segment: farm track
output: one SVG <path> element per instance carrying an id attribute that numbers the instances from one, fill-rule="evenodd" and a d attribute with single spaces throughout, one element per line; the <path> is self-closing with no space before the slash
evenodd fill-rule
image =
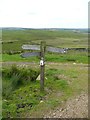
<path id="1" fill-rule="evenodd" d="M 44 118 L 88 118 L 88 95 L 85 93 L 83 93 L 79 95 L 74 98 L 67 100 L 67 102 L 65 103 L 63 103 L 62 107 L 59 107 L 54 110 L 49 112 L 48 115 L 45 115 Z"/>
<path id="2" fill-rule="evenodd" d="M 2 66 L 9 65 L 14 65 L 12 64 L 21 65 L 39 65 L 39 62 L 0 62 L 1 65 L 2 63 Z M 89 67 L 89 64 L 77 63 L 64 63 L 50 62 L 46 62 L 46 66 L 49 65 L 66 65 L 64 66 L 71 65 L 75 65 L 78 66 L 76 65 L 81 66 L 85 66 Z"/>

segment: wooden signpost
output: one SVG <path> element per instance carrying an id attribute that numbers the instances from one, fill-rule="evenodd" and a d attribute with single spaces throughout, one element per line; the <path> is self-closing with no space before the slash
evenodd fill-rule
<path id="1" fill-rule="evenodd" d="M 23 44 L 22 49 L 27 50 L 40 50 L 40 45 L 24 45 Z"/>
<path id="2" fill-rule="evenodd" d="M 46 44 L 43 40 L 41 43 L 41 45 L 24 45 L 23 44 L 22 49 L 27 50 L 38 50 L 41 52 L 29 52 L 23 53 L 22 52 L 21 57 L 26 57 L 24 58 L 28 57 L 35 56 L 40 56 L 40 90 L 43 91 L 44 91 L 44 81 L 45 75 L 44 77 L 45 67 L 45 52 Z"/>
<path id="3" fill-rule="evenodd" d="M 44 91 L 44 84 L 45 74 L 44 76 L 45 68 L 45 51 L 47 51 L 57 53 L 64 53 L 67 51 L 65 49 L 61 48 L 47 47 L 46 46 L 46 42 L 42 41 L 41 44 L 42 45 L 24 45 L 23 44 L 22 49 L 27 50 L 38 50 L 41 52 L 26 52 L 21 54 L 21 57 L 26 57 L 24 58 L 34 56 L 40 56 L 40 90 L 43 91 Z"/>
<path id="4" fill-rule="evenodd" d="M 68 50 L 64 48 L 61 48 L 49 47 L 48 46 L 44 48 L 46 48 L 46 51 L 50 52 L 59 53 L 64 53 Z M 24 45 L 23 44 L 22 49 L 27 50 L 41 50 L 40 45 Z M 41 43 L 42 45 L 42 42 Z M 44 43 L 45 43 L 45 42 L 44 41 Z"/>
<path id="5" fill-rule="evenodd" d="M 66 52 L 64 48 L 58 48 L 52 47 L 48 47 L 47 46 L 46 51 L 58 53 L 65 53 Z"/>
<path id="6" fill-rule="evenodd" d="M 22 52 L 21 57 L 26 57 L 24 58 L 29 57 L 36 56 L 40 56 L 41 53 L 39 52 L 26 52 L 28 53 L 23 53 Z"/>
<path id="7" fill-rule="evenodd" d="M 45 75 L 44 77 L 45 65 L 45 55 L 46 43 L 45 42 L 41 42 L 40 51 L 41 49 L 41 56 L 40 65 L 41 69 L 40 67 L 40 74 L 41 72 L 40 77 L 40 90 L 43 91 L 44 91 L 44 81 Z"/>

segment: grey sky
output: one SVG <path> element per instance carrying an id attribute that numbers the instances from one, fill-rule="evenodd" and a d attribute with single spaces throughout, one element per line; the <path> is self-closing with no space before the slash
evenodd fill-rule
<path id="1" fill-rule="evenodd" d="M 88 28 L 88 0 L 0 0 L 0 27 L 20 27 L 37 28 Z"/>

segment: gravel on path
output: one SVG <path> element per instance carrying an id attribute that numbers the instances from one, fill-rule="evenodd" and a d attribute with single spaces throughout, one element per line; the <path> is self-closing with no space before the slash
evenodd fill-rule
<path id="1" fill-rule="evenodd" d="M 44 116 L 44 118 L 88 118 L 88 95 L 86 94 L 82 94 L 72 99 L 67 100 L 67 101 L 63 107 L 59 107 L 54 110 L 47 115 Z"/>

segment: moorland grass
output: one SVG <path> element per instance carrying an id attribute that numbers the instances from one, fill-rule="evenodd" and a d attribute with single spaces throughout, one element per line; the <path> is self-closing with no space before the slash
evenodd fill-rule
<path id="1" fill-rule="evenodd" d="M 70 51 L 64 54 L 48 53 L 45 54 L 45 61 L 48 62 L 64 62 L 62 63 L 69 62 L 84 63 L 88 63 L 88 52 L 84 52 L 74 51 Z M 2 61 L 5 62 L 10 62 L 8 61 L 16 62 L 14 61 L 19 62 L 34 62 L 32 61 L 36 62 L 39 62 L 40 58 L 36 57 L 21 58 L 20 54 L 9 55 L 7 54 L 3 54 L 1 55 L 2 57 Z"/>
<path id="2" fill-rule="evenodd" d="M 33 82 L 29 82 L 29 84 L 25 83 L 28 85 L 23 85 L 19 87 L 10 93 L 7 97 L 5 95 L 3 98 L 3 117 L 15 117 L 13 118 L 20 117 L 26 117 L 24 118 L 31 117 L 37 117 L 35 118 L 41 117 L 50 110 L 53 109 L 59 105 L 63 104 L 62 103 L 62 101 L 66 101 L 69 98 L 76 95 L 81 93 L 82 92 L 86 92 L 87 90 L 88 82 L 87 84 L 88 75 L 87 77 L 88 69 L 86 65 L 79 65 L 79 66 L 71 64 L 65 66 L 58 63 L 58 64 L 47 65 L 45 75 L 47 79 L 45 79 L 45 90 L 44 92 L 40 92 L 40 81 Z M 9 79 L 8 81 L 10 81 Z"/>
<path id="3" fill-rule="evenodd" d="M 2 83 L 3 91 L 2 93 L 3 97 L 7 98 L 10 93 L 14 90 L 22 86 L 23 84 L 24 86 L 30 83 L 31 82 L 35 81 L 37 77 L 39 74 L 39 70 L 33 70 L 29 68 L 22 67 L 18 67 L 15 65 L 10 66 L 12 67 L 4 68 L 2 70 L 2 77 L 3 85 Z"/>
<path id="4" fill-rule="evenodd" d="M 2 30 L 2 42 L 3 42 L 2 46 L 3 52 L 14 51 L 22 51 L 21 45 L 22 46 L 24 44 L 40 44 L 40 42 L 44 40 L 44 42 L 45 40 L 47 45 L 51 45 L 55 47 L 66 47 L 70 48 L 74 47 L 87 48 L 88 46 L 88 36 L 86 34 L 80 33 L 76 33 L 72 31 L 64 30 L 55 31 L 45 30 Z"/>
<path id="5" fill-rule="evenodd" d="M 4 64 L 2 69 L 3 69 L 2 73 L 3 73 L 2 79 L 3 87 L 2 85 L 3 95 L 3 106 L 2 104 L 3 109 L 2 110 L 3 118 L 28 118 L 32 117 L 37 118 L 41 118 L 50 111 L 59 105 L 59 106 L 65 101 L 69 98 L 81 93 L 82 92 L 87 92 L 88 80 L 88 71 L 87 67 L 88 59 L 88 53 L 86 52 L 72 51 L 67 52 L 69 53 L 63 54 L 46 53 L 45 58 L 46 62 L 45 75 L 46 79 L 45 80 L 45 86 L 44 92 L 40 92 L 40 81 L 36 81 L 36 77 L 37 77 L 39 73 L 33 65 L 29 65 L 29 67 L 23 68 L 19 66 L 8 67 Z M 82 33 L 76 33 L 72 31 L 66 31 L 68 30 L 63 31 L 37 30 L 27 30 L 23 29 L 25 30 L 3 30 L 2 39 L 3 45 L 2 43 L 3 51 L 4 53 L 15 51 L 22 51 L 21 46 L 24 44 L 40 44 L 41 40 L 45 40 L 47 45 L 50 45 L 56 47 L 74 47 L 87 48 L 87 35 Z M 2 58 L 1 61 L 6 62 L 17 62 L 15 63 L 22 62 L 20 63 L 27 62 L 32 62 L 39 63 L 40 59 L 36 57 L 26 58 L 22 58 L 21 59 L 20 54 L 2 54 L 0 57 Z M 52 62 L 55 64 L 48 64 L 48 62 Z"/>

